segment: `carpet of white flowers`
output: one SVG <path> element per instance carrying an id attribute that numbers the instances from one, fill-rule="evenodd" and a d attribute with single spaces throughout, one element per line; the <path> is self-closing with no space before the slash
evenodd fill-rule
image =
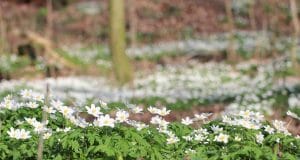
<path id="1" fill-rule="evenodd" d="M 1 109 L 1 113 L 0 159 L 36 159 L 39 137 L 42 136 L 44 140 L 44 146 L 43 159 L 50 159 L 170 159 L 286 159 L 300 159 L 300 141 L 299 136 L 292 135 L 287 129 L 289 124 L 279 120 L 266 121 L 264 117 L 261 113 L 247 110 L 236 112 L 224 113 L 216 118 L 212 119 L 212 113 L 198 113 L 193 116 L 182 118 L 182 120 L 177 122 L 168 122 L 164 117 L 173 112 L 164 107 L 160 108 L 151 106 L 147 108 L 131 105 L 129 107 L 112 110 L 102 101 L 86 106 L 76 107 L 66 106 L 60 101 L 55 99 L 51 96 L 38 93 L 32 90 L 24 89 L 18 94 L 6 96 L 0 105 Z M 142 115 L 149 111 L 152 115 L 150 122 L 145 122 L 134 119 L 133 115 Z M 287 114 L 294 118 L 290 121 L 296 121 L 300 118 L 294 113 L 290 111 Z M 290 100 L 293 105 L 298 105 L 299 101 L 295 98 Z M 42 120 L 42 114 L 47 115 L 47 120 Z M 84 113 L 93 119 L 82 116 Z"/>
<path id="2" fill-rule="evenodd" d="M 191 60 L 184 64 L 159 66 L 151 73 L 145 74 L 141 72 L 137 72 L 134 83 L 130 86 L 126 85 L 120 88 L 110 84 L 110 80 L 103 77 L 66 77 L 31 80 L 33 81 L 19 80 L 1 81 L 0 86 L 0 154 L 0 159 L 36 159 L 38 152 L 38 145 L 43 138 L 43 159 L 108 159 L 136 159 L 140 160 L 149 159 L 157 160 L 190 159 L 196 160 L 209 159 L 258 159 L 300 159 L 299 123 L 300 107 L 300 89 L 298 80 L 287 80 L 288 70 L 291 64 L 284 56 L 261 63 L 254 61 L 248 61 L 233 65 L 213 62 L 201 63 Z M 212 113 L 200 112 L 201 109 L 210 109 L 214 104 L 218 104 L 224 108 Z M 45 92 L 46 84 L 50 85 L 50 94 Z M 274 117 L 279 111 L 281 116 Z"/>

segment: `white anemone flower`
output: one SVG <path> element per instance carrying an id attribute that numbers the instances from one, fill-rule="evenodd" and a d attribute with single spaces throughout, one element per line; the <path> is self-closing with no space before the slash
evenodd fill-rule
<path id="1" fill-rule="evenodd" d="M 56 111 L 53 107 L 49 107 L 45 105 L 43 108 L 44 111 L 50 114 L 54 114 Z"/>
<path id="2" fill-rule="evenodd" d="M 17 110 L 21 105 L 15 102 L 9 94 L 8 97 L 7 95 L 1 103 L 0 102 L 0 107 L 3 108 L 5 108 L 11 110 Z"/>
<path id="3" fill-rule="evenodd" d="M 17 139 L 28 139 L 32 136 L 30 136 L 30 132 L 23 129 L 18 129 L 10 128 L 9 132 L 8 130 L 7 132 L 9 136 L 9 137 Z"/>
<path id="4" fill-rule="evenodd" d="M 127 121 L 129 117 L 129 113 L 127 111 L 121 110 L 119 111 L 117 111 L 116 116 L 116 120 L 120 122 L 126 122 Z"/>
<path id="5" fill-rule="evenodd" d="M 24 89 L 20 91 L 20 94 L 22 98 L 27 99 L 32 99 L 33 97 L 33 91 L 29 89 Z"/>
<path id="6" fill-rule="evenodd" d="M 24 123 L 24 121 L 18 120 L 14 123 L 17 125 L 20 125 Z"/>
<path id="7" fill-rule="evenodd" d="M 212 125 L 214 126 L 211 126 L 212 131 L 215 133 L 222 132 L 223 130 L 223 128 L 218 126 Z"/>
<path id="8" fill-rule="evenodd" d="M 85 107 L 87 111 L 87 113 L 88 113 L 96 117 L 98 117 L 102 114 L 104 113 L 100 112 L 100 107 L 97 107 L 93 104 L 92 103 L 90 107 L 88 106 Z"/>
<path id="9" fill-rule="evenodd" d="M 158 125 L 159 125 L 159 127 L 167 128 L 169 124 L 169 122 L 163 119 L 161 119 Z"/>
<path id="10" fill-rule="evenodd" d="M 260 133 L 256 135 L 256 142 L 262 144 L 262 143 L 264 139 L 264 135 L 260 132 Z"/>
<path id="11" fill-rule="evenodd" d="M 9 137 L 14 138 L 18 137 L 17 136 L 17 130 L 13 128 L 10 128 L 9 132 L 8 130 L 7 132 L 9 136 Z"/>
<path id="12" fill-rule="evenodd" d="M 241 142 L 241 138 L 239 136 L 235 136 L 234 140 L 239 142 L 240 140 Z"/>
<path id="13" fill-rule="evenodd" d="M 51 101 L 51 106 L 58 110 L 60 110 L 63 105 L 63 103 L 61 101 L 57 100 L 56 101 L 54 100 Z"/>
<path id="14" fill-rule="evenodd" d="M 136 123 L 135 126 L 138 131 L 140 131 L 145 128 L 149 126 L 143 123 Z"/>
<path id="15" fill-rule="evenodd" d="M 300 118 L 296 113 L 289 111 L 288 110 L 287 115 L 298 120 L 300 120 Z"/>
<path id="16" fill-rule="evenodd" d="M 273 134 L 275 130 L 275 129 L 268 125 L 263 127 L 266 128 L 263 130 L 270 134 Z"/>
<path id="17" fill-rule="evenodd" d="M 167 139 L 167 144 L 173 144 L 178 142 L 179 140 L 179 138 L 173 135 L 171 137 L 170 135 Z"/>
<path id="18" fill-rule="evenodd" d="M 196 134 L 194 138 L 196 141 L 202 141 L 206 140 L 207 137 L 202 134 Z"/>
<path id="19" fill-rule="evenodd" d="M 253 112 L 248 110 L 244 111 L 240 111 L 239 114 L 239 115 L 246 119 L 249 119 L 253 114 Z"/>
<path id="20" fill-rule="evenodd" d="M 185 125 L 189 125 L 193 124 L 193 120 L 189 117 L 187 117 L 183 119 L 182 118 L 181 123 Z"/>
<path id="21" fill-rule="evenodd" d="M 101 106 L 102 107 L 105 109 L 107 109 L 108 108 L 107 103 L 101 100 L 99 100 L 99 103 Z"/>
<path id="22" fill-rule="evenodd" d="M 158 114 L 159 113 L 159 109 L 155 107 L 150 106 L 150 107 L 147 108 L 148 111 L 153 114 Z"/>
<path id="23" fill-rule="evenodd" d="M 101 116 L 94 121 L 94 125 L 100 127 L 107 126 L 113 128 L 115 124 L 115 120 L 112 118 L 107 114 L 108 115 Z"/>
<path id="24" fill-rule="evenodd" d="M 192 154 L 196 153 L 196 151 L 192 149 L 188 149 L 184 152 L 187 154 Z"/>
<path id="25" fill-rule="evenodd" d="M 228 143 L 229 137 L 229 135 L 221 133 L 219 135 L 215 136 L 214 141 L 219 142 L 226 143 L 224 144 Z"/>
<path id="26" fill-rule="evenodd" d="M 187 136 L 183 136 L 182 138 L 187 141 L 192 141 L 193 140 L 192 136 L 188 135 Z"/>
<path id="27" fill-rule="evenodd" d="M 39 93 L 33 93 L 32 98 L 34 99 L 32 100 L 43 102 L 44 100 L 44 95 Z"/>
<path id="28" fill-rule="evenodd" d="M 137 106 L 133 106 L 130 108 L 132 112 L 137 114 L 138 113 L 142 113 L 143 109 L 142 107 Z"/>
<path id="29" fill-rule="evenodd" d="M 159 116 L 155 116 L 151 118 L 150 123 L 153 124 L 159 124 L 162 120 L 163 119 Z"/>
<path id="30" fill-rule="evenodd" d="M 32 125 L 37 122 L 39 122 L 35 119 L 37 118 L 28 118 L 26 117 L 24 118 L 27 123 L 31 125 Z"/>
<path id="31" fill-rule="evenodd" d="M 166 109 L 166 107 L 165 107 L 161 109 L 157 109 L 157 114 L 161 115 L 159 116 L 164 116 L 168 115 L 171 111 Z"/>
<path id="32" fill-rule="evenodd" d="M 207 119 L 208 117 L 212 115 L 212 113 L 202 113 L 200 114 L 195 114 L 194 117 L 195 115 L 195 120 L 197 120 L 198 121 Z"/>
<path id="33" fill-rule="evenodd" d="M 52 133 L 51 132 L 47 132 L 43 134 L 43 139 L 49 139 L 51 137 Z"/>
<path id="34" fill-rule="evenodd" d="M 67 127 L 63 129 L 63 133 L 64 131 L 65 133 L 71 131 L 71 127 Z"/>
<path id="35" fill-rule="evenodd" d="M 286 123 L 282 121 L 278 120 L 274 120 L 273 122 L 273 126 L 277 129 L 277 131 L 285 134 L 286 135 L 290 135 L 290 134 L 285 125 L 286 125 Z"/>
<path id="36" fill-rule="evenodd" d="M 65 106 L 63 106 L 60 108 L 60 112 L 66 117 L 67 117 L 71 116 L 74 112 L 74 110 L 69 107 Z"/>
<path id="37" fill-rule="evenodd" d="M 33 123 L 32 126 L 34 127 L 34 131 L 37 133 L 41 133 L 47 130 L 46 126 L 42 123 L 37 121 Z"/>
<path id="38" fill-rule="evenodd" d="M 38 108 L 39 105 L 35 102 L 28 102 L 27 104 L 26 102 L 26 106 L 29 108 L 33 108 L 32 109 Z"/>
<path id="39" fill-rule="evenodd" d="M 23 129 L 19 130 L 17 137 L 17 139 L 29 139 L 31 137 L 30 132 Z"/>

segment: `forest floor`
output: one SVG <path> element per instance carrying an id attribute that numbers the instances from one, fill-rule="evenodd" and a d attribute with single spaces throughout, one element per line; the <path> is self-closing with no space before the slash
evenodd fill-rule
<path id="1" fill-rule="evenodd" d="M 228 31 L 228 25 L 226 21 L 225 10 L 223 1 L 217 0 L 204 1 L 194 0 L 164 0 L 160 1 L 154 0 L 140 0 L 135 2 L 136 10 L 136 22 L 137 42 L 140 44 L 146 43 L 163 42 L 203 36 Z M 59 44 L 71 44 L 75 43 L 90 44 L 100 44 L 107 43 L 108 35 L 108 0 L 98 1 L 85 1 L 81 0 L 70 4 L 64 8 L 55 9 L 53 13 L 53 38 L 54 42 L 59 42 Z M 46 28 L 46 17 L 47 13 L 44 4 L 37 5 L 34 3 L 14 3 L 11 1 L 4 1 L 0 3 L 1 7 L 0 14 L 2 15 L 7 26 L 8 36 L 11 42 L 18 41 L 18 38 L 13 36 L 13 30 L 18 29 L 35 31 L 39 33 L 44 33 L 44 28 Z M 275 24 L 271 24 L 270 20 L 275 17 L 276 27 L 282 33 L 289 33 L 292 25 L 289 19 L 288 0 L 279 1 L 278 8 L 279 11 L 271 14 L 265 11 L 266 2 L 260 1 L 255 6 L 255 14 L 256 30 L 268 29 Z M 237 10 L 235 16 L 236 29 L 241 30 L 252 30 L 247 10 Z M 131 19 L 126 13 L 126 28 L 129 32 Z M 270 0 L 270 4 L 272 4 L 277 0 Z"/>

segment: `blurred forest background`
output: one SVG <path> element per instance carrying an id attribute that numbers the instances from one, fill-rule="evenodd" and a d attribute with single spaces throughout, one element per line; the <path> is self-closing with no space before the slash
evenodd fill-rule
<path id="1" fill-rule="evenodd" d="M 185 1 L 181 0 L 130 0 L 126 1 L 126 30 L 128 34 L 133 27 L 137 35 L 137 44 L 141 44 L 177 40 L 189 38 L 196 38 L 200 36 L 205 36 L 214 33 L 220 33 L 228 31 L 229 27 L 225 4 L 223 0 L 213 0 L 209 1 L 195 0 L 189 0 Z M 108 30 L 109 21 L 108 0 L 53 0 L 53 9 L 51 13 L 53 38 L 54 42 L 70 43 L 79 42 L 89 44 L 99 44 L 106 43 L 108 39 Z M 291 14 L 289 0 L 269 0 L 259 1 L 233 0 L 232 7 L 235 29 L 248 31 L 259 30 L 265 30 L 272 31 L 277 34 L 287 35 L 293 33 L 292 15 Z M 1 0 L 1 12 L 4 30 L 7 31 L 7 38 L 13 40 L 13 29 L 34 31 L 41 34 L 45 33 L 47 26 L 47 1 L 41 0 Z M 130 14 L 131 8 L 134 8 L 134 12 Z"/>
<path id="2" fill-rule="evenodd" d="M 198 57 L 205 61 L 211 59 L 224 60 L 226 57 L 234 61 L 238 60 L 236 58 L 241 57 L 245 58 L 261 56 L 263 48 L 267 45 L 271 46 L 270 51 L 263 57 L 275 56 L 283 53 L 277 50 L 276 43 L 282 37 L 292 37 L 299 33 L 298 20 L 293 22 L 293 14 L 291 9 L 291 5 L 297 5 L 294 0 L 266 0 L 262 1 L 248 0 L 184 0 L 125 0 L 125 19 L 126 41 L 128 52 L 132 52 L 142 55 L 136 52 L 154 52 L 152 51 L 145 51 L 145 45 L 154 44 L 161 44 L 192 39 L 204 39 L 213 35 L 220 35 L 224 33 L 230 34 L 226 41 L 230 42 L 225 50 L 218 50 L 219 55 L 208 56 L 202 54 L 203 50 L 194 52 L 193 56 Z M 28 54 L 24 52 L 32 51 L 31 58 L 35 60 L 42 55 L 41 65 L 34 67 L 45 67 L 45 65 L 54 65 L 57 71 L 59 67 L 65 66 L 71 68 L 79 64 L 84 64 L 83 60 L 77 56 L 73 56 L 74 52 L 78 53 L 78 49 L 86 49 L 95 48 L 100 52 L 105 52 L 107 44 L 109 43 L 109 0 L 103 0 L 1 0 L 0 7 L 0 17 L 1 53 L 21 55 Z M 245 45 L 247 43 L 238 32 L 257 33 L 268 37 L 254 38 L 254 51 L 248 51 L 242 47 L 237 48 L 238 57 L 233 52 L 236 49 L 229 49 L 236 45 Z M 61 70 L 60 75 L 68 75 L 71 73 L 85 73 L 98 74 L 98 70 L 94 66 L 90 67 L 85 66 L 78 70 Z M 21 71 L 13 68 L 19 65 L 9 65 L 6 70 L 2 68 L 2 78 L 19 77 L 19 75 L 12 71 Z M 45 54 L 41 47 L 32 46 L 32 44 L 42 42 L 42 48 L 48 45 L 47 52 L 53 52 L 52 56 L 45 58 Z M 102 60 L 110 57 L 100 53 L 96 56 L 99 60 L 98 63 L 109 64 Z M 146 65 L 146 68 L 152 65 L 147 62 L 135 63 L 136 69 Z M 28 67 L 26 71 L 31 73 L 32 67 Z M 159 60 L 162 64 L 168 58 Z M 50 69 L 44 68 L 43 71 L 49 72 Z M 9 58 L 1 56 L 7 62 Z M 141 50 L 130 50 L 130 48 L 136 48 Z M 298 19 L 298 11 L 296 11 L 296 19 Z M 89 56 L 84 52 L 82 56 Z M 57 64 L 57 59 L 62 62 Z M 90 68 L 83 71 L 82 68 Z M 23 65 L 19 64 L 23 70 Z M 57 51 L 59 56 L 55 55 Z"/>

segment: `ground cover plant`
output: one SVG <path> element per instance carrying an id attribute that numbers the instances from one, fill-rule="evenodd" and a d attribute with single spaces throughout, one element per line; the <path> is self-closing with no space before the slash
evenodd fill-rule
<path id="1" fill-rule="evenodd" d="M 224 63 L 219 63 L 211 62 L 199 64 L 194 61 L 182 65 L 174 66 L 170 65 L 163 67 L 158 67 L 155 72 L 148 74 L 138 74 L 134 83 L 134 87 L 130 86 L 124 86 L 120 88 L 110 85 L 107 79 L 96 77 L 68 77 L 52 78 L 45 80 L 26 81 L 20 80 L 6 82 L 2 82 L 0 86 L 1 91 L 6 91 L 3 95 L 13 91 L 24 88 L 25 86 L 38 91 L 42 91 L 46 83 L 49 83 L 53 90 L 53 94 L 65 101 L 72 101 L 68 104 L 84 105 L 84 103 L 95 103 L 100 98 L 108 102 L 110 107 L 114 108 L 119 107 L 126 106 L 126 102 L 148 106 L 152 105 L 157 106 L 167 106 L 168 109 L 177 110 L 184 110 L 199 106 L 208 106 L 216 104 L 221 104 L 229 110 L 251 109 L 272 115 L 273 109 L 284 109 L 288 105 L 287 101 L 289 97 L 300 92 L 299 87 L 296 83 L 279 83 L 282 78 L 289 76 L 285 74 L 289 67 L 290 63 L 283 58 L 279 58 L 263 64 L 259 64 L 256 62 L 246 62 L 240 63 L 235 66 Z"/>
<path id="2" fill-rule="evenodd" d="M 169 122 L 163 118 L 172 112 L 165 108 L 159 108 L 153 107 L 143 108 L 136 106 L 131 106 L 126 109 L 118 109 L 114 111 L 110 110 L 103 101 L 83 107 L 72 107 L 66 106 L 58 100 L 33 91 L 24 89 L 20 94 L 6 96 L 1 103 L 1 132 L 0 153 L 1 159 L 34 159 L 37 155 L 37 147 L 39 135 L 43 136 L 45 140 L 43 158 L 48 159 L 168 159 L 287 159 L 298 159 L 300 155 L 299 149 L 300 145 L 300 139 L 291 135 L 286 128 L 285 122 L 277 120 L 269 122 L 265 121 L 263 115 L 257 112 L 247 110 L 233 113 L 224 113 L 221 117 L 211 120 L 212 113 L 200 113 L 196 114 L 192 117 L 184 117 L 180 122 Z M 153 116 L 149 122 L 143 122 L 131 117 L 135 114 L 143 114 L 149 111 Z M 42 111 L 46 112 L 49 116 L 48 121 L 42 121 Z M 81 115 L 86 112 L 87 118 Z"/>

